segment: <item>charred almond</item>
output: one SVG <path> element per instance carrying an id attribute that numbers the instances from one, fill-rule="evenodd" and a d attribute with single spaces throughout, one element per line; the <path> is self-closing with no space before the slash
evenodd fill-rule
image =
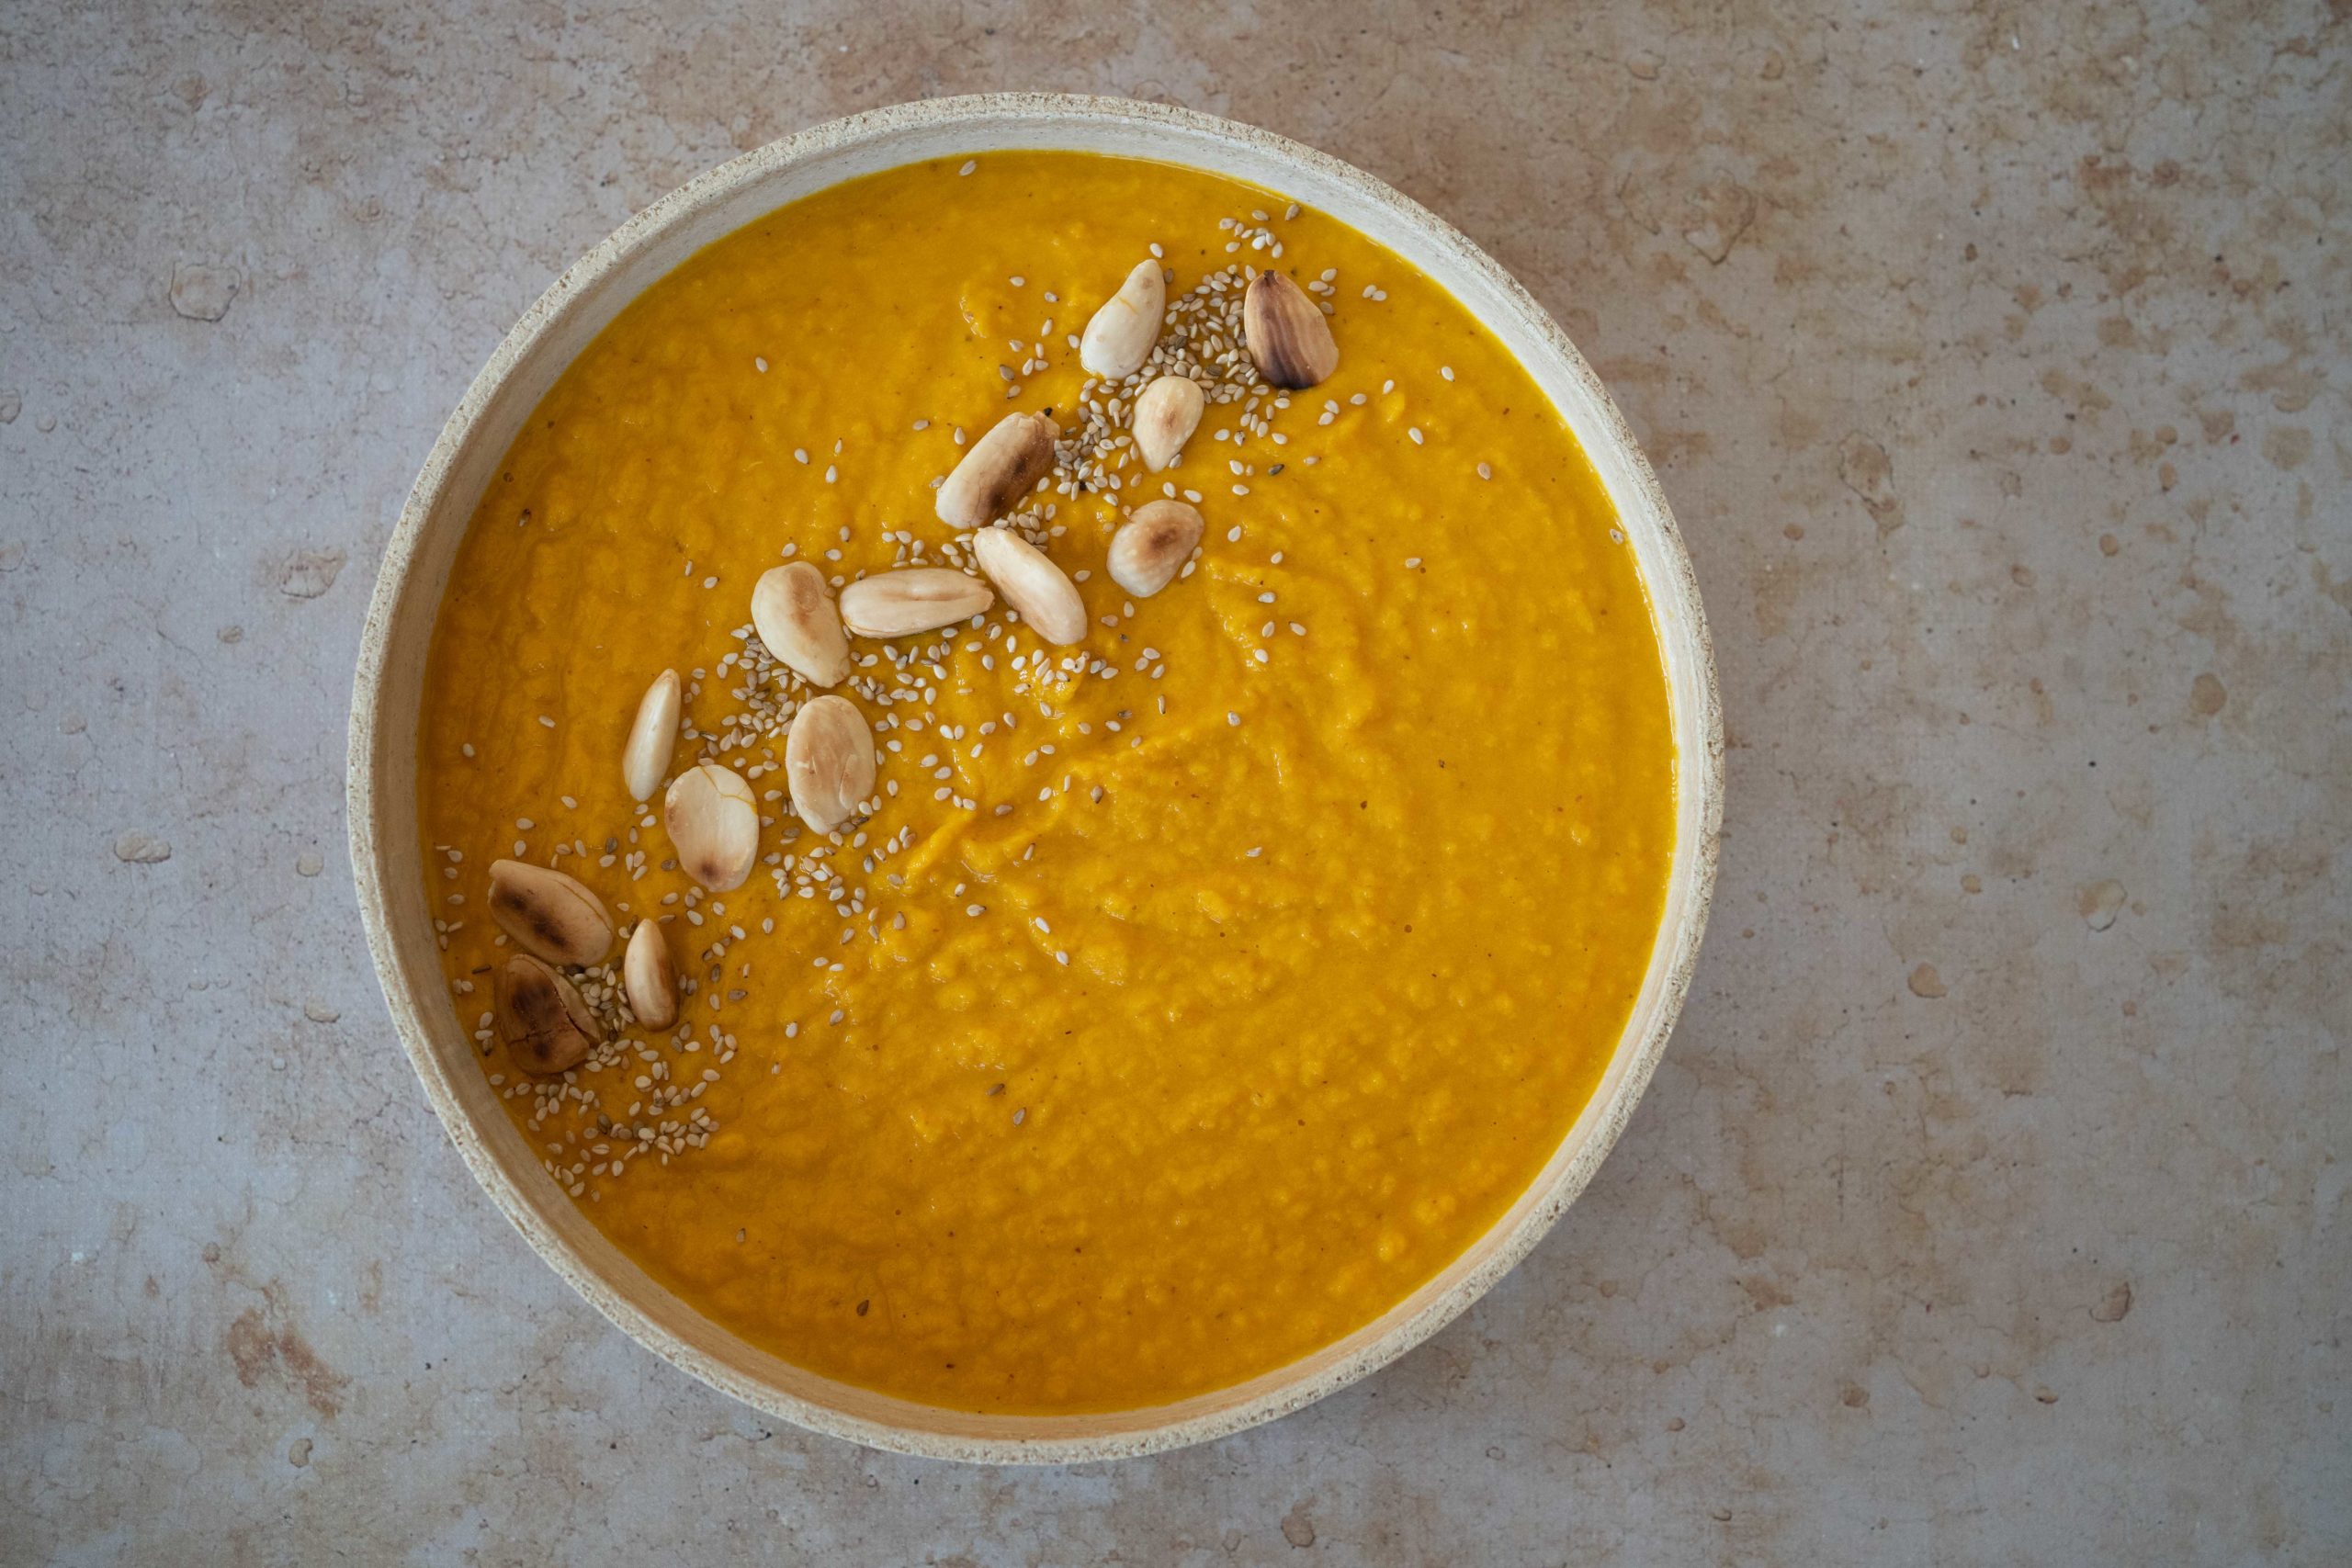
<path id="1" fill-rule="evenodd" d="M 526 1071 L 541 1076 L 561 1074 L 579 1065 L 603 1036 L 603 1030 L 571 982 L 538 958 L 519 954 L 510 958 L 498 976 L 496 1017 L 499 1034 L 516 1064 Z"/>
<path id="2" fill-rule="evenodd" d="M 715 762 L 702 762 L 680 774 L 670 785 L 664 802 L 664 825 L 684 870 L 712 893 L 729 891 L 745 882 L 757 858 L 759 818 L 754 795 L 749 784 L 731 769 Z"/>
<path id="3" fill-rule="evenodd" d="M 1204 525 L 1201 513 L 1183 502 L 1163 499 L 1137 508 L 1128 522 L 1118 529 L 1110 545 L 1106 562 L 1109 574 L 1121 588 L 1140 598 L 1155 594 L 1176 576 L 1203 537 Z"/>
<path id="4" fill-rule="evenodd" d="M 491 864 L 489 907 L 493 919 L 508 936 L 526 951 L 557 964 L 588 964 L 601 962 L 609 953 L 615 935 L 614 924 L 597 896 L 579 881 L 559 871 L 513 860 L 499 860 Z"/>
<path id="5" fill-rule="evenodd" d="M 641 699 L 624 750 L 623 769 L 626 786 L 635 801 L 645 802 L 659 789 L 667 772 L 679 730 L 682 712 L 682 686 L 674 670 L 665 670 L 650 686 Z"/>
<path id="6" fill-rule="evenodd" d="M 623 969 L 624 989 L 631 1012 L 639 1023 L 651 1029 L 666 1029 L 676 1021 L 677 994 L 673 961 L 658 920 L 649 919 L 639 920 L 630 937 L 625 952 Z"/>
<path id="7" fill-rule="evenodd" d="M 862 637 L 889 638 L 933 630 L 986 612 L 995 599 L 987 583 L 959 571 L 940 568 L 915 568 L 887 572 L 853 582 L 842 588 L 839 601 L 842 618 L 850 632 Z"/>
<path id="8" fill-rule="evenodd" d="M 770 653 L 812 684 L 830 688 L 847 677 L 851 665 L 842 620 L 822 573 L 808 562 L 797 561 L 766 570 L 755 584 L 750 604 L 754 628 Z"/>
<path id="9" fill-rule="evenodd" d="M 1082 600 L 1069 578 L 1042 552 L 1012 532 L 1001 528 L 987 528 L 975 535 L 970 544 L 979 565 L 1011 607 L 1041 636 L 1053 644 L 1067 646 L 1081 641 L 1086 635 L 1086 614 Z"/>
<path id="10" fill-rule="evenodd" d="M 942 521 L 959 528 L 978 528 L 1007 513 L 1053 468 L 1058 426 L 1042 414 L 1017 413 L 1007 416 L 972 446 L 935 493 L 935 512 Z"/>
<path id="11" fill-rule="evenodd" d="M 1090 374 L 1116 381 L 1135 374 L 1145 363 L 1159 337 L 1165 303 L 1165 287 L 1160 262 L 1149 259 L 1136 265 L 1121 287 L 1091 318 L 1081 338 L 1080 363 Z"/>
<path id="12" fill-rule="evenodd" d="M 1150 471 L 1159 472 L 1172 461 L 1198 425 L 1206 400 L 1201 388 L 1188 377 L 1164 375 L 1152 382 L 1136 400 L 1133 414 L 1133 437 Z"/>
<path id="13" fill-rule="evenodd" d="M 815 831 L 831 834 L 855 815 L 873 792 L 876 774 L 871 730 L 859 709 L 845 698 L 829 695 L 815 699 L 797 710 L 786 739 L 786 761 L 790 796 L 801 818 Z"/>
<path id="14" fill-rule="evenodd" d="M 1318 306 L 1284 274 L 1261 271 L 1247 288 L 1244 304 L 1244 328 L 1248 349 L 1261 377 L 1272 387 L 1295 389 L 1313 387 L 1336 371 L 1340 355 L 1329 324 Z"/>

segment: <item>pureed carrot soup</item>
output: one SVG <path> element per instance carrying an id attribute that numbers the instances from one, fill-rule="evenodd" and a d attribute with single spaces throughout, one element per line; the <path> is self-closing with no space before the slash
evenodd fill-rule
<path id="1" fill-rule="evenodd" d="M 919 1402 L 1007 1413 L 1084 1412 L 1165 1403 L 1272 1370 L 1373 1320 L 1465 1249 L 1534 1178 L 1597 1086 L 1652 953 L 1672 848 L 1675 767 L 1660 658 L 1637 569 L 1584 454 L 1525 372 L 1445 291 L 1359 232 L 1260 189 L 1160 164 L 1051 152 L 983 155 L 893 170 L 807 197 L 703 250 L 629 307 L 570 368 L 518 438 L 473 520 L 439 616 L 424 712 L 421 801 L 449 977 L 492 1085 L 548 1170 L 620 1249 L 709 1318 L 807 1369 Z"/>

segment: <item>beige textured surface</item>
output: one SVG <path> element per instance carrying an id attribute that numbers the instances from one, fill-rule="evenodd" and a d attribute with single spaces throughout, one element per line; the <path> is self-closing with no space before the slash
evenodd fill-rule
<path id="1" fill-rule="evenodd" d="M 1657 7 L 946 7 L 918 22 L 868 5 L 494 11 L 10 6 L 0 24 L 0 759 L 19 826 L 0 852 L 8 1092 L 0 1108 L 0 1561 L 536 1561 L 766 1556 L 925 1562 L 2141 1561 L 2335 1562 L 2352 1551 L 2346 833 L 2352 825 L 2352 451 L 2346 152 L 2352 25 L 2323 6 L 1731 11 L 1680 1 Z M 471 1186 L 388 1034 L 341 863 L 342 710 L 368 575 L 419 456 L 482 355 L 549 276 L 631 210 L 728 152 L 824 117 L 912 96 L 1012 85 L 1165 96 L 1266 125 L 1362 164 L 1454 220 L 1531 283 L 1607 376 L 1662 468 L 1710 599 L 1734 747 L 1724 876 L 1700 985 L 1649 1096 L 1595 1186 L 1532 1258 L 1462 1322 L 1364 1386 L 1227 1444 L 1113 1468 L 994 1473 L 885 1458 L 763 1425 L 628 1345 L 540 1266 Z"/>

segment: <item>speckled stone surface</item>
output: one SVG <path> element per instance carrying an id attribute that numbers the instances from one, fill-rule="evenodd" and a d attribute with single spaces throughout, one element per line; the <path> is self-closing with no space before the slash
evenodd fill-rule
<path id="1" fill-rule="evenodd" d="M 2347 1084 L 2352 691 L 2352 16 L 2333 6 L 0 6 L 0 763 L 12 826 L 0 848 L 0 1562 L 814 1561 L 857 1563 L 2339 1562 L 2352 1555 L 2352 1084 Z M 1722 885 L 1698 987 L 1648 1098 L 1589 1193 L 1513 1277 L 1428 1347 L 1309 1412 L 1211 1447 L 1112 1467 L 993 1472 L 899 1460 L 775 1427 L 639 1351 L 564 1289 L 470 1185 L 392 1039 L 352 908 L 341 812 L 347 682 L 370 573 L 415 466 L 476 366 L 548 278 L 638 207 L 729 153 L 822 118 L 904 98 L 1017 85 L 1159 97 L 1263 124 L 1358 163 L 1450 217 L 1529 282 L 1607 377 L 1662 470 L 1710 601 L 1733 748 Z"/>

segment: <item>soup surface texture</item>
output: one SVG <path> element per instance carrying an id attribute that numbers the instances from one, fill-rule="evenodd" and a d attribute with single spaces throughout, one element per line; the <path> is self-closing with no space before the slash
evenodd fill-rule
<path id="1" fill-rule="evenodd" d="M 911 165 L 820 192 L 708 246 L 634 302 L 569 369 L 519 436 L 474 518 L 440 611 L 421 735 L 423 834 L 457 1007 L 516 1124 L 599 1230 L 707 1316 L 800 1366 L 915 1401 L 1002 1413 L 1083 1412 L 1165 1403 L 1266 1372 L 1373 1321 L 1470 1246 L 1532 1180 L 1597 1087 L 1651 957 L 1672 848 L 1676 771 L 1660 660 L 1644 588 L 1593 471 L 1560 417 L 1509 354 L 1448 293 L 1362 234 L 1273 194 L 1193 172 L 1086 154 L 1040 152 Z M 784 712 L 814 694 L 766 660 L 749 627 L 752 584 L 790 554 L 833 579 L 970 559 L 933 513 L 933 482 L 1007 412 L 1048 410 L 1069 434 L 1092 408 L 1116 491 L 1058 481 L 1026 503 L 1091 618 L 1079 649 L 1048 649 L 999 601 L 979 623 L 885 643 L 853 637 L 857 702 L 880 750 L 878 812 L 834 836 L 805 828 L 786 795 Z M 1276 267 L 1330 304 L 1339 369 L 1306 391 L 1218 389 L 1177 466 L 1155 475 L 1115 435 L 1124 411 L 1082 371 L 1073 338 L 1156 243 L 1170 306 L 1229 326 L 1245 268 Z M 687 994 L 673 1030 L 627 1029 L 562 1079 L 528 1077 L 492 1031 L 488 865 L 503 856 L 560 866 L 598 892 L 620 927 L 658 917 Z M 746 886 L 714 896 L 675 868 L 660 801 L 633 803 L 619 761 L 640 694 L 664 668 L 684 679 L 686 727 L 665 778 L 707 756 L 755 777 L 763 860 Z M 1191 494 L 1207 525 L 1192 570 L 1145 600 L 1109 581 L 1104 551 L 1126 508 Z"/>

